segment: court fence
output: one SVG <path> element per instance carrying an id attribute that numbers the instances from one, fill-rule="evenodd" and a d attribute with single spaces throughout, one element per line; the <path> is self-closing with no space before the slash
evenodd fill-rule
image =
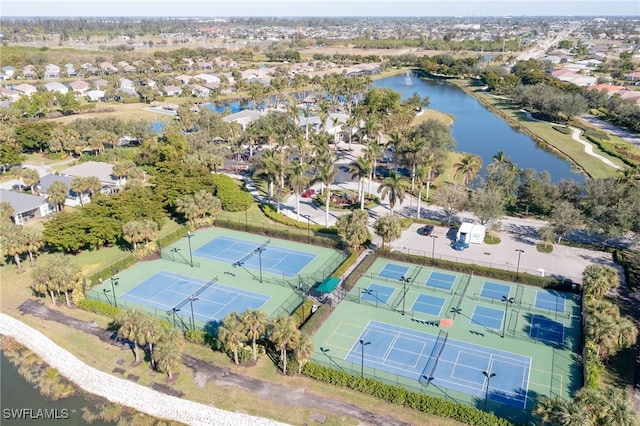
<path id="1" fill-rule="evenodd" d="M 444 288 L 427 285 L 424 283 L 416 282 L 415 279 L 420 271 L 420 269 L 416 269 L 417 272 L 414 272 L 408 282 L 409 285 L 406 287 L 413 287 L 420 290 L 429 290 L 435 292 L 433 293 L 442 292 L 451 295 L 453 294 L 454 290 L 453 286 L 448 290 Z M 390 277 L 382 276 L 372 273 L 368 273 L 370 274 L 365 274 L 365 277 L 375 281 L 380 282 L 391 283 L 397 285 L 403 281 Z"/>
<path id="2" fill-rule="evenodd" d="M 167 251 L 168 250 L 162 250 L 159 246 L 159 254 L 162 259 L 167 260 L 178 263 L 184 264 L 189 266 L 201 268 L 201 265 L 199 262 L 187 259 L 176 249 Z M 190 252 L 190 259 L 192 255 Z M 175 255 L 178 254 L 178 256 Z"/>
<path id="3" fill-rule="evenodd" d="M 313 362 L 327 368 L 338 370 L 354 376 L 367 378 L 379 381 L 385 384 L 401 387 L 411 392 L 428 395 L 456 403 L 481 409 L 484 399 L 473 395 L 451 390 L 434 384 L 430 381 L 428 387 L 425 379 L 421 381 L 374 368 L 360 363 L 348 361 L 332 356 L 329 350 L 320 348 L 320 352 L 314 351 L 312 358 Z M 489 399 L 488 410 L 494 412 L 516 424 L 529 424 L 534 420 L 531 411 L 513 406 Z M 535 400 L 527 395 L 526 406 L 532 409 L 535 405 Z"/>

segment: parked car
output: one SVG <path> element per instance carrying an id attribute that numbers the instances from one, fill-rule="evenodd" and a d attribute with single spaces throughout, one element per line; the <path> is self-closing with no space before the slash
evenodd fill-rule
<path id="1" fill-rule="evenodd" d="M 463 239 L 458 239 L 460 240 L 454 241 L 451 243 L 451 247 L 455 250 L 459 251 L 463 251 L 464 249 L 469 248 L 469 243 L 467 242 Z"/>
<path id="2" fill-rule="evenodd" d="M 309 189 L 305 191 L 300 195 L 304 198 L 308 198 L 311 197 L 315 194 L 315 190 L 313 189 Z"/>
<path id="3" fill-rule="evenodd" d="M 433 233 L 434 229 L 434 226 L 430 225 L 425 225 L 417 230 L 418 235 L 429 236 Z"/>

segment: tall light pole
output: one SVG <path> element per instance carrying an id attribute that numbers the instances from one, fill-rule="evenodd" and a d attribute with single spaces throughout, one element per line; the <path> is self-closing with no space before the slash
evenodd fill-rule
<path id="1" fill-rule="evenodd" d="M 491 379 L 497 375 L 494 373 L 490 373 L 486 371 L 482 371 L 482 373 L 486 378 L 486 385 L 485 396 L 484 407 L 484 411 L 486 411 L 490 381 Z"/>
<path id="2" fill-rule="evenodd" d="M 194 234 L 192 234 L 189 230 L 187 233 L 189 247 L 190 259 L 190 266 L 193 267 L 193 258 L 192 253 L 191 238 L 192 238 Z"/>
<path id="3" fill-rule="evenodd" d="M 245 232 L 248 232 L 248 216 L 247 211 L 248 213 L 248 207 L 245 211 Z"/>
<path id="4" fill-rule="evenodd" d="M 438 237 L 435 235 L 434 235 L 429 236 L 433 239 L 432 250 L 432 259 L 434 259 L 435 255 L 435 242 Z"/>
<path id="5" fill-rule="evenodd" d="M 524 253 L 524 250 L 520 249 L 517 249 L 514 251 L 518 252 L 518 257 L 516 273 L 516 278 L 518 278 L 519 274 L 519 268 L 521 256 L 522 253 Z"/>
<path id="6" fill-rule="evenodd" d="M 119 281 L 119 269 L 115 269 L 115 275 L 111 277 L 110 282 L 111 280 L 112 292 L 114 300 L 114 305 L 117 309 L 117 302 L 115 290 L 115 286 L 118 285 Z"/>
<path id="7" fill-rule="evenodd" d="M 372 343 L 370 341 L 366 341 L 366 343 L 364 340 L 360 339 L 359 342 L 361 346 L 361 378 L 363 378 L 364 360 L 364 347 Z"/>
<path id="8" fill-rule="evenodd" d="M 406 289 L 406 284 L 410 282 L 410 278 L 408 278 L 404 276 L 403 275 L 400 279 L 400 280 L 403 284 L 403 288 L 402 307 L 402 315 L 405 315 L 405 309 Z"/>
<path id="9" fill-rule="evenodd" d="M 307 219 L 308 224 L 307 229 L 308 232 L 307 233 L 308 241 L 310 241 L 310 215 L 306 214 L 305 214 L 301 216 Z"/>
<path id="10" fill-rule="evenodd" d="M 513 303 L 514 303 L 515 299 L 512 297 L 506 298 L 508 297 L 503 295 L 502 297 L 502 301 L 505 302 L 505 312 L 504 323 L 502 329 L 502 333 L 501 337 L 504 338 L 505 334 L 505 330 L 507 325 L 508 318 L 507 320 L 507 310 L 509 305 Z"/>
<path id="11" fill-rule="evenodd" d="M 261 253 L 266 249 L 261 247 L 255 250 L 258 252 L 259 258 L 259 267 L 260 279 L 260 283 L 264 282 L 263 281 L 262 268 L 261 257 Z"/>
<path id="12" fill-rule="evenodd" d="M 195 295 L 191 295 L 189 298 L 191 311 L 192 329 L 193 330 L 195 330 L 195 323 L 193 306 L 193 302 L 199 300 Z"/>

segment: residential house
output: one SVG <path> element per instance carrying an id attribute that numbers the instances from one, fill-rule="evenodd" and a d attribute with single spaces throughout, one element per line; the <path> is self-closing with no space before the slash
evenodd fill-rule
<path id="1" fill-rule="evenodd" d="M 80 68 L 84 71 L 83 75 L 85 76 L 92 75 L 97 75 L 98 73 L 98 68 L 93 64 L 87 62 L 82 64 L 81 64 Z"/>
<path id="2" fill-rule="evenodd" d="M 82 203 L 80 200 L 80 194 L 70 189 L 73 178 L 67 176 L 48 174 L 40 178 L 40 181 L 37 187 L 38 194 L 42 197 L 48 198 L 49 194 L 49 189 L 52 184 L 57 181 L 63 182 L 68 189 L 67 196 L 63 204 L 70 207 L 76 207 L 90 202 L 90 195 L 87 193 L 82 194 Z"/>
<path id="3" fill-rule="evenodd" d="M 210 96 L 210 91 L 211 90 L 206 87 L 196 84 L 192 84 L 187 86 L 192 95 L 198 97 L 206 97 Z"/>
<path id="4" fill-rule="evenodd" d="M 13 87 L 13 90 L 17 91 L 20 95 L 24 95 L 29 96 L 37 92 L 37 88 L 35 86 L 25 83 L 23 83 Z"/>
<path id="5" fill-rule="evenodd" d="M 0 99 L 6 99 L 11 102 L 15 102 L 19 99 L 20 93 L 13 89 L 4 87 L 0 87 Z"/>
<path id="6" fill-rule="evenodd" d="M 69 63 L 68 63 L 64 65 L 65 69 L 65 72 L 68 77 L 75 77 L 77 76 L 77 72 L 75 69 L 73 64 Z"/>
<path id="7" fill-rule="evenodd" d="M 60 171 L 60 175 L 67 176 L 71 178 L 80 177 L 85 178 L 93 176 L 97 177 L 103 185 L 100 191 L 103 193 L 107 194 L 115 192 L 126 183 L 126 179 L 119 180 L 116 176 L 113 175 L 113 165 L 102 162 L 88 161 Z"/>
<path id="8" fill-rule="evenodd" d="M 46 65 L 43 77 L 45 79 L 55 79 L 60 78 L 60 67 L 56 65 L 52 64 L 47 64 L 49 65 Z"/>
<path id="9" fill-rule="evenodd" d="M 21 225 L 33 220 L 46 217 L 52 213 L 51 209 L 48 202 L 45 198 L 23 193 L 0 189 L 0 199 L 4 202 L 8 202 L 11 206 L 14 212 L 12 218 L 15 224 Z"/>
<path id="10" fill-rule="evenodd" d="M 109 84 L 109 82 L 107 80 L 103 79 L 98 79 L 93 82 L 93 86 L 97 89 L 101 89 L 106 88 Z"/>
<path id="11" fill-rule="evenodd" d="M 99 68 L 103 73 L 108 74 L 114 74 L 118 73 L 118 69 L 112 64 L 109 62 L 105 61 L 99 64 L 98 65 Z"/>
<path id="12" fill-rule="evenodd" d="M 636 71 L 636 72 L 629 73 L 624 75 L 626 81 L 636 82 L 640 81 L 640 71 Z"/>
<path id="13" fill-rule="evenodd" d="M 64 95 L 69 92 L 69 88 L 63 84 L 59 82 L 49 82 L 44 85 L 44 87 L 46 91 L 59 93 Z"/>
<path id="14" fill-rule="evenodd" d="M 243 130 L 246 130 L 247 126 L 253 122 L 266 115 L 266 113 L 261 111 L 253 110 L 245 110 L 223 117 L 222 120 L 228 123 L 236 123 L 240 124 Z"/>
<path id="15" fill-rule="evenodd" d="M 86 93 L 86 95 L 89 101 L 96 102 L 104 101 L 105 99 L 105 91 L 103 90 L 99 90 L 95 89 L 97 90 L 91 90 Z"/>
<path id="16" fill-rule="evenodd" d="M 188 84 L 193 77 L 185 74 L 182 74 L 175 77 L 174 78 L 174 79 L 179 81 L 182 85 L 184 85 Z"/>
<path id="17" fill-rule="evenodd" d="M 217 75 L 207 74 L 202 73 L 194 76 L 194 79 L 197 79 L 202 81 L 206 84 L 211 83 L 220 83 L 220 79 Z"/>
<path id="18" fill-rule="evenodd" d="M 119 81 L 120 87 L 122 89 L 130 89 L 135 90 L 135 84 L 132 80 L 125 78 L 121 78 L 117 81 Z"/>
<path id="19" fill-rule="evenodd" d="M 163 93 L 167 96 L 173 97 L 178 96 L 180 96 L 183 90 L 179 87 L 171 85 L 165 85 L 164 88 Z"/>
<path id="20" fill-rule="evenodd" d="M 72 82 L 68 85 L 71 90 L 76 93 L 83 95 L 89 90 L 90 84 L 85 81 L 81 80 L 77 80 Z"/>
<path id="21" fill-rule="evenodd" d="M 37 75 L 35 71 L 35 66 L 33 65 L 27 65 L 23 68 L 22 72 L 24 80 L 25 79 L 33 79 L 37 78 Z"/>
<path id="22" fill-rule="evenodd" d="M 8 80 L 14 78 L 16 68 L 12 66 L 6 66 L 1 68 L 1 71 L 0 78 L 4 80 Z"/>
<path id="23" fill-rule="evenodd" d="M 572 83 L 578 86 L 591 86 L 597 84 L 597 78 L 583 75 L 577 73 L 567 69 L 562 69 L 560 70 L 556 70 L 551 73 L 552 76 L 560 80 Z"/>
<path id="24" fill-rule="evenodd" d="M 213 64 L 209 62 L 207 62 L 203 60 L 200 60 L 196 62 L 196 66 L 200 69 L 213 69 Z"/>
<path id="25" fill-rule="evenodd" d="M 137 71 L 136 67 L 131 65 L 127 65 L 122 68 L 123 72 L 128 73 L 132 73 Z"/>

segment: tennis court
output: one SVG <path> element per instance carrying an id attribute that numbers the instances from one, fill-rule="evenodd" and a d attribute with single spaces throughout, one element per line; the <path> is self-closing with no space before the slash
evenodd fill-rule
<path id="1" fill-rule="evenodd" d="M 497 283 L 488 281 L 484 281 L 480 294 L 480 297 L 488 299 L 497 300 L 502 300 L 503 297 L 509 298 L 511 287 L 510 285 Z"/>
<path id="2" fill-rule="evenodd" d="M 564 324 L 539 316 L 533 316 L 531 319 L 530 335 L 533 339 L 542 340 L 556 344 L 564 344 Z"/>
<path id="3" fill-rule="evenodd" d="M 409 270 L 409 267 L 388 262 L 384 267 L 378 274 L 381 277 L 388 278 L 396 280 L 399 280 L 406 275 Z"/>
<path id="4" fill-rule="evenodd" d="M 169 312 L 187 316 L 191 313 L 192 306 L 194 319 L 204 322 L 219 321 L 232 311 L 243 312 L 248 309 L 259 309 L 269 300 L 270 296 L 226 286 L 212 280 L 208 282 L 200 279 L 164 271 L 160 271 L 120 296 L 121 299 Z"/>
<path id="5" fill-rule="evenodd" d="M 441 289 L 450 292 L 452 289 L 457 276 L 436 271 L 432 271 L 429 276 L 425 284 L 428 287 L 432 287 L 436 289 Z"/>
<path id="6" fill-rule="evenodd" d="M 412 311 L 424 313 L 435 316 L 440 316 L 443 307 L 446 301 L 445 298 L 438 297 L 425 294 L 419 294 L 417 298 L 412 307 Z"/>
<path id="7" fill-rule="evenodd" d="M 496 309 L 483 306 L 479 305 L 476 305 L 473 312 L 470 322 L 473 325 L 478 325 L 489 329 L 498 330 L 502 329 L 502 324 L 504 315 L 504 311 L 501 309 Z"/>
<path id="8" fill-rule="evenodd" d="M 562 295 L 556 294 L 551 293 L 546 291 L 536 291 L 535 308 L 550 311 L 555 311 L 561 313 L 565 313 L 565 306 L 566 300 Z"/>
<path id="9" fill-rule="evenodd" d="M 487 388 L 483 371 L 496 372 L 496 376 L 492 378 L 489 391 L 489 399 L 524 409 L 528 387 L 531 358 L 478 345 L 463 342 L 447 338 L 447 334 L 442 332 L 438 336 L 376 321 L 370 321 L 352 345 L 345 360 L 399 375 L 437 386 L 441 386 L 483 398 Z"/>
<path id="10" fill-rule="evenodd" d="M 383 303 L 387 303 L 390 298 L 394 292 L 394 288 L 378 284 L 371 283 L 362 293 L 360 297 L 363 300 L 376 303 L 378 302 Z"/>
<path id="11" fill-rule="evenodd" d="M 250 268 L 285 276 L 293 277 L 311 263 L 317 255 L 310 253 L 272 246 L 269 239 L 262 244 L 254 242 L 226 236 L 218 236 L 193 252 L 194 256 Z"/>

